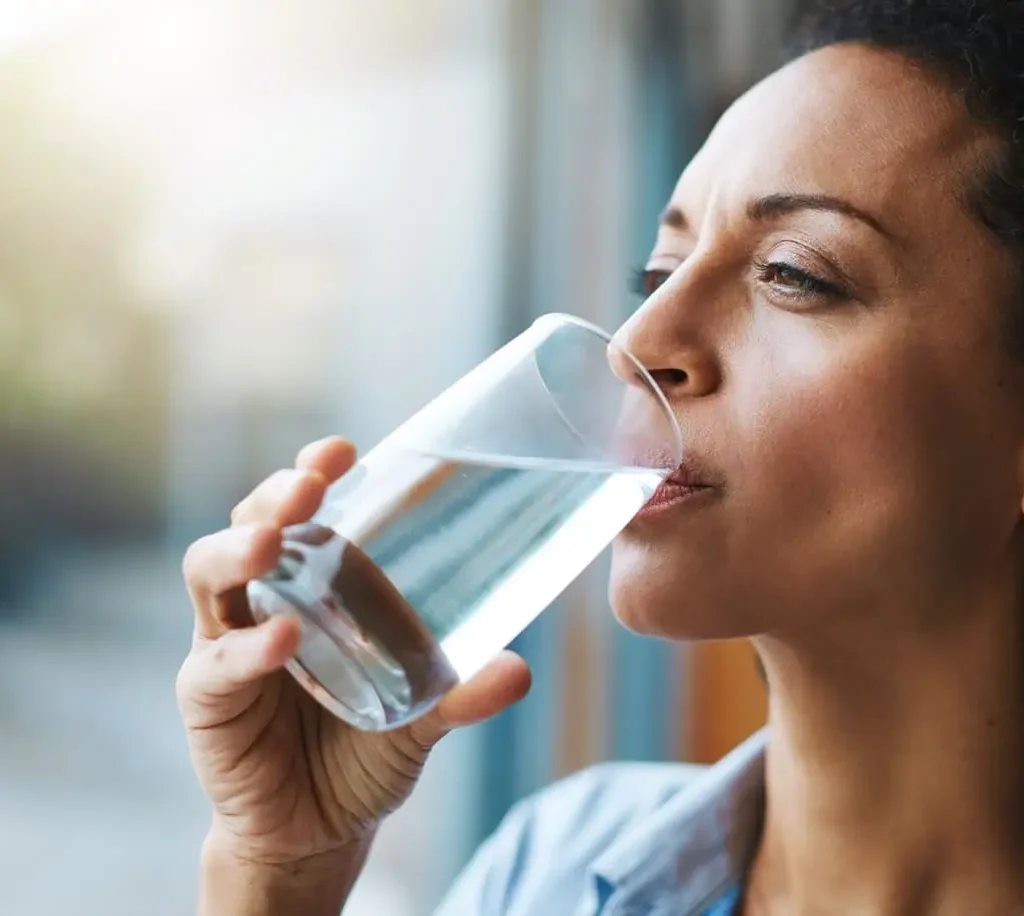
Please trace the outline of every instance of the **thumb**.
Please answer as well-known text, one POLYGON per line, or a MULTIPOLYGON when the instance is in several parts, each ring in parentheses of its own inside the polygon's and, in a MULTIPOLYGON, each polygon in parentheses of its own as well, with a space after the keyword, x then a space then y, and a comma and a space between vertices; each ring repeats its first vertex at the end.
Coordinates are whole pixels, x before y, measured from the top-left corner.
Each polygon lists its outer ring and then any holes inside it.
POLYGON ((513 652, 506 651, 501 653, 471 679, 451 690, 434 709, 422 719, 412 724, 418 741, 428 746, 434 743, 454 728, 470 725, 489 719, 525 697, 531 687, 531 672, 525 661, 513 652))

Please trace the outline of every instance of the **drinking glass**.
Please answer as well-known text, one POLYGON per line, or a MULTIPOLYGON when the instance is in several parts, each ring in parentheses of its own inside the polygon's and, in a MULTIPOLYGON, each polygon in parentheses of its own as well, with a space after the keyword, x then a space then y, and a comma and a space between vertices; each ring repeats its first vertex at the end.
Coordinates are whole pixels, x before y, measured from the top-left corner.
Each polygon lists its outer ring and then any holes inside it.
POLYGON ((287 669, 328 710, 359 729, 375 731, 398 727, 425 713, 453 686, 471 676, 510 642, 576 578, 634 517, 662 482, 681 462, 681 433, 664 396, 647 370, 598 327, 570 315, 545 315, 426 406, 369 452, 330 489, 312 522, 285 528, 282 555, 274 573, 248 583, 248 597, 257 621, 281 613, 297 614, 303 623, 302 644, 287 669))

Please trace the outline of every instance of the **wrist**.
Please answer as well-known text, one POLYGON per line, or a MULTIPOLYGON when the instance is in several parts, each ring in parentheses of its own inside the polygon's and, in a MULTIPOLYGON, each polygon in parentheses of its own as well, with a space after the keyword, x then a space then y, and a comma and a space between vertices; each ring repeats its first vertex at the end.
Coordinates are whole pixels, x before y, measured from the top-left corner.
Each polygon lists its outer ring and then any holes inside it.
POLYGON ((203 853, 220 858, 227 858, 258 868, 277 869, 284 873, 306 871, 312 872, 329 867, 333 862, 350 856, 352 850, 372 840, 375 830, 368 830, 365 839, 337 843, 325 851, 315 852, 303 852, 294 842, 277 843, 264 838, 251 839, 236 834, 215 812, 203 842, 203 853))
POLYGON ((199 916, 338 916, 364 864, 370 845, 370 838, 326 852, 303 857, 274 857, 255 853, 215 826, 208 833, 202 848, 199 916))

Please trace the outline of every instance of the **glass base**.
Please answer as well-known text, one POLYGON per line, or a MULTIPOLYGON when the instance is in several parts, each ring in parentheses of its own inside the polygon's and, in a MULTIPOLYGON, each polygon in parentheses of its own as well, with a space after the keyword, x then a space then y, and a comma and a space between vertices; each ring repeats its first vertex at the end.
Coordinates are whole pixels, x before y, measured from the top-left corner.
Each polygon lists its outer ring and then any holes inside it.
POLYGON ((296 655, 286 663, 286 668, 313 697, 333 714, 357 728, 365 730, 379 730, 389 727, 389 717, 385 704, 357 652, 351 650, 344 640, 335 640, 322 629, 310 607, 279 591, 265 581, 253 581, 248 586, 248 596, 254 617, 259 622, 286 612, 300 617, 303 623, 302 642, 296 655))
MULTIPOLYGON (((360 562, 348 564, 344 581, 337 575, 337 565, 326 577, 309 558, 293 550, 277 576, 250 582, 247 591, 253 614, 258 622, 283 613, 292 613, 303 621, 303 638, 296 656, 287 663, 288 672, 328 711, 359 730, 382 731, 399 727, 427 713, 459 680, 438 646, 410 606, 396 601, 392 586, 381 588, 381 571, 360 562), (356 604, 345 603, 343 592, 356 604)), ((351 556, 351 544, 345 552, 351 556)))

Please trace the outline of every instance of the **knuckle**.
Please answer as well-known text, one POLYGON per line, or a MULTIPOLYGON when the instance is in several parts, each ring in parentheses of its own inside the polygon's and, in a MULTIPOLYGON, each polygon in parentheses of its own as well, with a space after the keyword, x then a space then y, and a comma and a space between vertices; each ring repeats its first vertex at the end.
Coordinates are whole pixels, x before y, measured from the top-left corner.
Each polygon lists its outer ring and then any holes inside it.
POLYGON ((291 492, 297 495, 304 496, 310 496, 318 494, 326 485, 326 481, 323 475, 316 471, 305 471, 301 472, 297 472, 296 476, 292 482, 292 487, 291 492))
POLYGON ((216 681, 219 671, 226 667, 230 656, 229 644, 231 640, 231 633, 227 633, 208 644, 198 646, 193 648, 186 657, 179 668, 175 680, 175 694, 180 709, 192 708, 201 699, 210 684, 216 681))
POLYGON ((297 453, 296 462, 299 463, 308 458, 308 457, 322 446, 326 439, 321 439, 319 440, 311 441, 302 446, 297 453))
POLYGON ((260 489, 266 488, 276 493, 286 489, 294 483, 294 481, 302 477, 306 472, 301 469, 291 468, 283 468, 278 470, 268 477, 260 489))
POLYGON ((175 680, 175 695, 179 708, 185 707, 191 699, 194 693, 195 678, 194 673, 194 654, 190 653, 178 670, 175 680))
POLYGON ((190 544, 185 553, 182 562, 182 575, 191 586, 199 576, 209 544, 210 536, 205 536, 190 544))
POLYGON ((244 516, 248 509, 250 502, 250 497, 245 497, 230 510, 229 519, 232 525, 237 525, 244 516))
POLYGON ((228 656, 227 642, 226 637, 221 637, 210 647, 208 655, 208 662, 211 667, 223 667, 228 656))
POLYGON ((182 572, 189 588, 199 590, 210 587, 213 581, 219 579, 223 573, 226 562, 231 569, 235 564, 235 559, 240 550, 245 552, 251 549, 251 536, 240 538, 241 528, 222 530, 199 539, 186 550, 182 563, 182 572))
POLYGON ((267 522, 272 519, 280 504, 288 498, 302 472, 292 469, 281 469, 270 475, 262 482, 244 499, 237 506, 233 518, 234 524, 245 523, 267 522))
POLYGON ((407 732, 407 739, 416 755, 423 755, 419 758, 424 760, 427 755, 439 741, 452 731, 452 727, 443 718, 437 707, 422 718, 411 723, 407 732))

